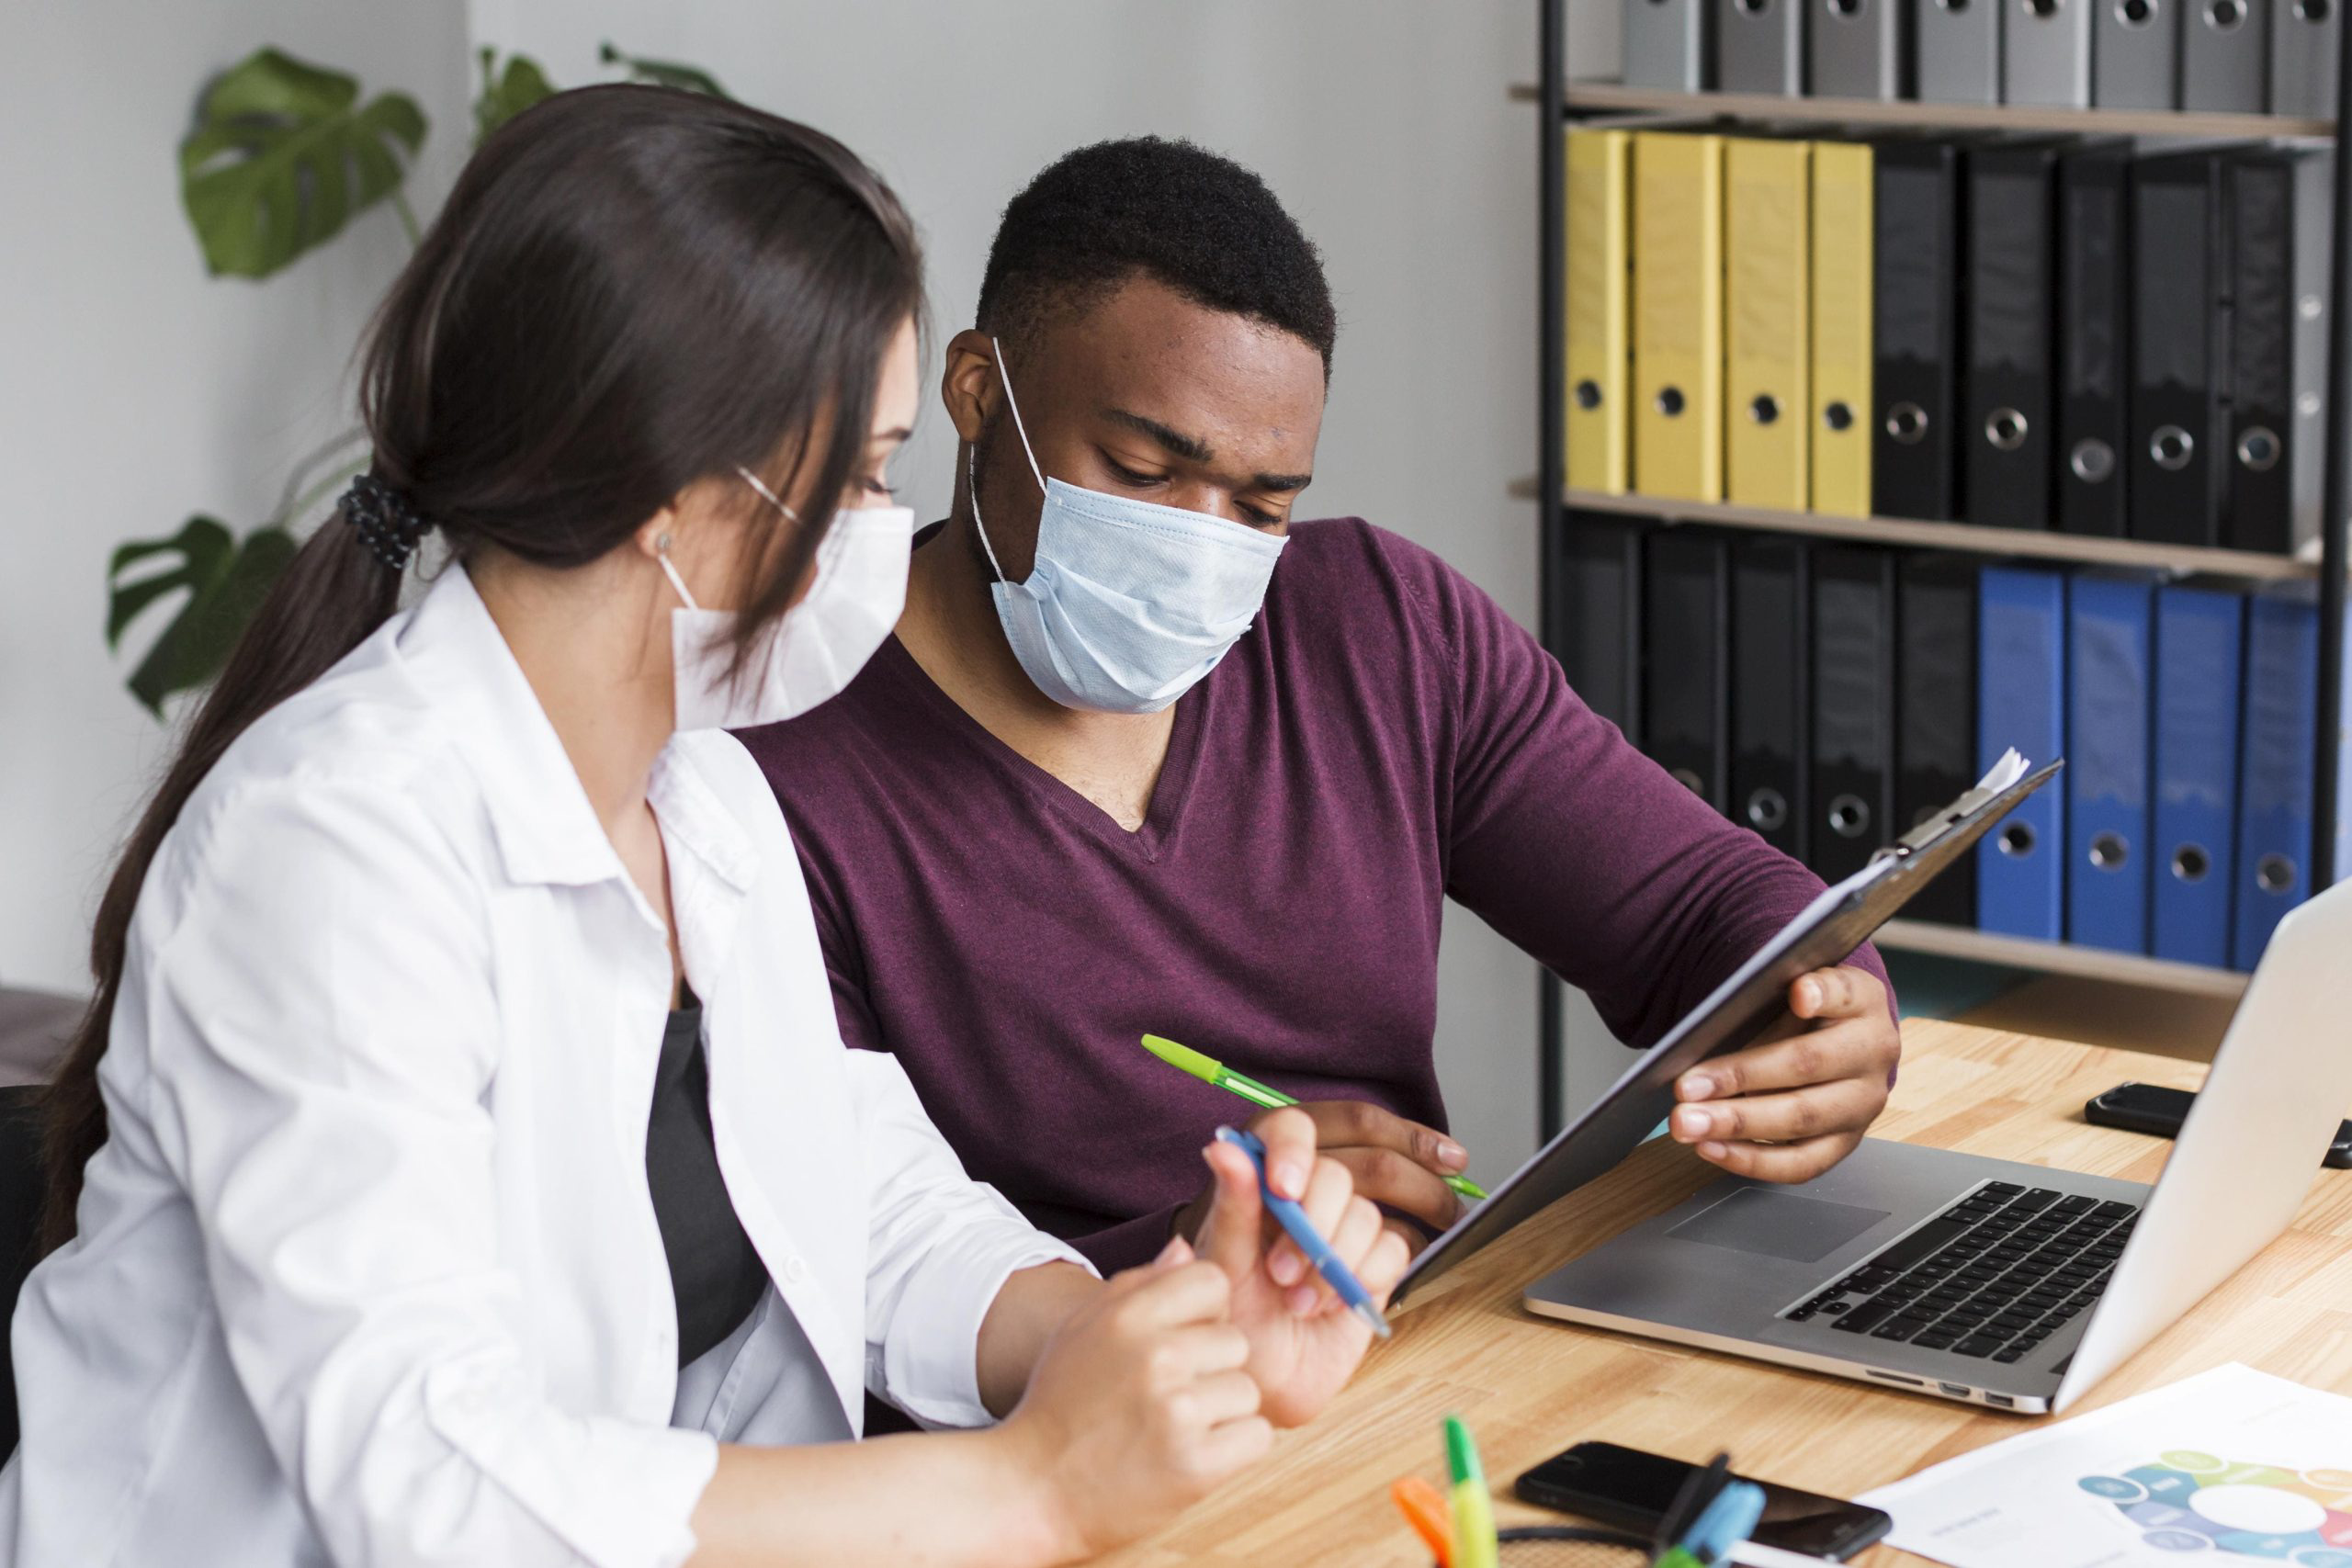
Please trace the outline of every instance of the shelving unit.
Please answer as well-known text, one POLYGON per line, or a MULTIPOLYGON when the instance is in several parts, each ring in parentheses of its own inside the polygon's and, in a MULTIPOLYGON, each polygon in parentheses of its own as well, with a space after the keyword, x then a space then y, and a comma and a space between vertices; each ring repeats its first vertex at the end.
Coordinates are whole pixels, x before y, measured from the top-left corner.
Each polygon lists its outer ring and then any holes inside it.
MULTIPOLYGON (((2155 568, 2179 572, 2219 575, 2256 581, 2311 579, 2320 570, 2317 555, 2292 557, 2238 550, 2174 547, 2131 539, 1999 528, 1978 525, 1879 517, 1860 518, 1573 490, 1563 491, 1565 510, 1608 513, 1656 520, 1989 556, 2155 568)), ((1535 482, 1530 479, 1513 483, 1512 494, 1532 499, 1535 482)))
MULTIPOLYGON (((1714 92, 1693 93, 1628 86, 1614 83, 1576 82, 1566 85, 1563 100, 1566 112, 1685 116, 1708 115, 1754 121, 1774 120, 1949 130, 1979 129, 2114 135, 2157 135, 2207 138, 2333 140, 2333 124, 2327 120, 2269 115, 2081 107, 1949 104, 1714 92)), ((1513 99, 1536 101, 1541 88, 1522 84, 1510 89, 1513 99)))
POLYGON ((1898 919, 1886 922, 1873 940, 1881 949, 1955 958, 2089 979, 2128 983, 2173 993, 2233 998, 2244 993, 2248 976, 2235 972, 2071 944, 2044 942, 1923 921, 1898 919))
MULTIPOLYGON (((2334 882, 2339 719, 2345 679, 2343 644, 2352 449, 2343 432, 2352 403, 2352 158, 2343 155, 2336 127, 2352 121, 2352 27, 2341 29, 2337 118, 2334 121, 2279 116, 1922 103, 1658 90, 1571 79, 1566 42, 1567 0, 1539 0, 1539 80, 1510 89, 1511 97, 1536 105, 1538 124, 1539 457, 1537 474, 1510 487, 1538 502, 1544 615, 1551 616, 1559 544, 1570 510, 2010 558, 2136 565, 2260 582, 2317 578, 2322 617, 2311 886, 2334 882), (1769 123, 2308 141, 2335 143, 2326 392, 2331 434, 2324 462, 2321 536, 2316 558, 2167 547, 2139 541, 1891 518, 1855 518, 1567 490, 1565 485, 1565 130, 1571 122, 1634 125, 1650 118, 1702 116, 1769 123)), ((2233 998, 2245 989, 2244 975, 2064 943, 2020 940, 1965 929, 1898 919, 1881 931, 1880 945, 2061 975, 2124 981, 2177 993, 2233 998)), ((1539 1064, 1544 1134, 1556 1132, 1563 1065, 1561 984, 1547 974, 1543 982, 1539 1064)), ((1557 648, 1564 628, 1544 625, 1545 642, 1557 648)), ((1574 0, 1578 5, 1619 5, 1622 0, 1574 0)))

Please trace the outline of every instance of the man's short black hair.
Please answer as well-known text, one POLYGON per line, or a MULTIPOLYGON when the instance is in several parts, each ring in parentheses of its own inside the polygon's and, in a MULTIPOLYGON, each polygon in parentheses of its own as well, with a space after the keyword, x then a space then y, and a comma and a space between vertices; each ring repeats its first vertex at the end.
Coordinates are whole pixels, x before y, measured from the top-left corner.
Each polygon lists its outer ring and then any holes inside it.
POLYGON ((1295 335, 1317 350, 1328 377, 1336 336, 1336 315, 1317 250, 1258 175, 1232 161, 1182 140, 1145 137, 1100 142, 1066 154, 1043 171, 1006 207, 985 268, 976 316, 978 327, 995 335, 1026 336, 1055 309, 1084 304, 1136 276, 1147 276, 1210 309, 1237 313, 1295 335))

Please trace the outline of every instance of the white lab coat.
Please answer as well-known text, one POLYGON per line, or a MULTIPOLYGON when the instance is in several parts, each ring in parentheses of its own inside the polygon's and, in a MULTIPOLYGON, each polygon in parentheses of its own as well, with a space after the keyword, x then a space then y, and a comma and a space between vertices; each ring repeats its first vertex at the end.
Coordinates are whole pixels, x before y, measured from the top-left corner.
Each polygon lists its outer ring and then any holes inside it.
POLYGON ((748 754, 723 732, 681 735, 662 756, 649 793, 664 837, 685 970, 706 1010, 713 1135, 729 1191, 775 1285, 754 1323, 695 1366, 703 1386, 681 1398, 672 1285, 645 1177, 646 1120, 672 983, 663 923, 626 875, 541 708, 462 570, 451 568, 421 602, 240 738, 187 804, 145 881, 101 1076, 111 1134, 88 1168, 77 1239, 34 1271, 13 1321, 23 1448, 0 1478, 0 1558, 18 1568, 676 1564, 693 1551, 688 1520, 725 1439, 857 1428, 866 1386, 934 1424, 982 1424, 974 1356, 980 1319, 1011 1270, 1071 1254, 963 1173, 891 1057, 842 1047, 800 871, 775 801, 748 754))

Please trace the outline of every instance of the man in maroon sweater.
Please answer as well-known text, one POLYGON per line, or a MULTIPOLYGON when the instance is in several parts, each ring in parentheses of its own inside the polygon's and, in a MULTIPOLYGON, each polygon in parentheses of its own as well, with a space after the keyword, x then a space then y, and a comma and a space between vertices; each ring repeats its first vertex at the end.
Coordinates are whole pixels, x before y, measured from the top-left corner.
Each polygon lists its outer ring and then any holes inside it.
MULTIPOLYGON (((1458 1212, 1442 1175, 1462 1169, 1431 1066, 1440 919, 1449 894, 1591 998, 1617 1035, 1653 1041, 1819 891, 1812 874, 1712 812, 1587 708, 1535 639, 1436 556, 1359 520, 1290 522, 1312 470, 1336 321, 1316 251, 1255 175, 1192 146, 1144 139, 1082 149, 1049 167, 1006 209, 970 329, 950 341, 942 392, 963 444, 952 514, 919 539, 898 632, 843 695, 801 719, 744 737, 775 786, 803 858, 845 1041, 897 1054, 969 1170, 1108 1269, 1147 1260, 1197 1212, 1203 1139, 1247 1108, 1146 1055, 1139 1035, 1168 1034, 1302 1099, 1364 1192, 1434 1227, 1458 1212)), ((1869 950, 1792 986, 1790 1033, 1686 1074, 1670 1133, 1725 1170, 1799 1180, 1842 1158, 1883 1105, 1898 1046, 1882 968, 1869 950)), ((1497 1066, 1525 1062, 1524 1043, 1494 1041, 1497 1066)))

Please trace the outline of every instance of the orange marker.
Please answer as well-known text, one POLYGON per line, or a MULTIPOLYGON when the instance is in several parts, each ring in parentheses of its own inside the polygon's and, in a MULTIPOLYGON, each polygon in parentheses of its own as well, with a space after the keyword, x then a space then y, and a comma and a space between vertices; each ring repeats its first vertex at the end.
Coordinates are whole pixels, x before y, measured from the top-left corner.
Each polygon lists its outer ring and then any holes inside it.
POLYGON ((1430 1483, 1417 1475, 1396 1480, 1391 1488, 1391 1497, 1408 1523, 1430 1549, 1442 1568, 1453 1568, 1453 1546, 1451 1513, 1444 1495, 1430 1483))

